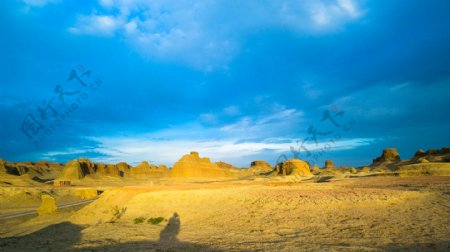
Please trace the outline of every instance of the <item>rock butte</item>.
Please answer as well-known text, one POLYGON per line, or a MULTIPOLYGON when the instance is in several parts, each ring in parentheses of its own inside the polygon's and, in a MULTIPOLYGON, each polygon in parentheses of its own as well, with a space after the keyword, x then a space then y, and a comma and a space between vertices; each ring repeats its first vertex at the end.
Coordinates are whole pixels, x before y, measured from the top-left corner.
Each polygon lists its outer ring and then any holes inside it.
POLYGON ((206 177, 204 178, 213 177, 234 177, 235 175, 225 168, 220 168, 216 163, 212 163, 209 158, 200 158, 198 152, 192 152, 189 154, 184 155, 181 159, 176 162, 170 172, 171 177, 179 178, 200 177, 206 177))
POLYGON ((326 169, 330 169, 335 168, 334 163, 330 160, 326 160, 325 163, 324 168, 326 169))
POLYGON ((401 159, 399 154, 396 148, 387 148, 385 149, 384 149, 381 156, 373 160, 373 164, 378 163, 389 161, 400 161, 401 159))
POLYGON ((272 172, 274 169, 266 161, 262 160, 258 160, 251 162, 251 165, 248 171, 251 174, 257 175, 260 174, 264 174, 272 172))
POLYGON ((295 159, 290 159, 285 161, 281 163, 276 166, 277 173, 280 175, 284 175, 307 176, 313 176, 313 175, 310 170, 309 164, 304 161, 300 160, 301 159, 293 158, 295 159))

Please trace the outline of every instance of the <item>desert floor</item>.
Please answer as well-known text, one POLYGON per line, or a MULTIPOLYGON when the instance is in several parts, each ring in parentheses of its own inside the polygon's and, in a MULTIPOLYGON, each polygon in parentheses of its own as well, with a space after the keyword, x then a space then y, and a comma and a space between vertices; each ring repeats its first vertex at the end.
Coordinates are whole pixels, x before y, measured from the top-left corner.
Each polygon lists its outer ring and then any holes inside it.
POLYGON ((219 182, 174 182, 166 183, 160 181, 132 186, 114 186, 104 192, 99 199, 88 205, 61 210, 54 215, 36 217, 32 216, 0 221, 0 251, 450 251, 450 176, 422 176, 417 177, 378 177, 350 178, 320 182, 310 180, 293 183, 281 180, 268 179, 219 182), (147 223, 148 218, 164 217, 164 220, 158 224, 147 223), (135 224, 135 220, 141 217, 145 222, 135 224))

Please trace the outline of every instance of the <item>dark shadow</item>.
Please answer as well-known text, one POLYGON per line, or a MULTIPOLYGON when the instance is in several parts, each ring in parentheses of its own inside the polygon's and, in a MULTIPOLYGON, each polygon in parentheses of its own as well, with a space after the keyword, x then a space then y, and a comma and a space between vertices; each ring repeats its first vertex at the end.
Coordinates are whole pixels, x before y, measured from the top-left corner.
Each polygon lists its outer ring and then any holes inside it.
POLYGON ((403 251, 407 252, 414 251, 420 252, 433 251, 450 251, 450 242, 437 242, 435 243, 428 243, 404 244, 391 244, 381 247, 382 252, 383 251, 403 251))
POLYGON ((330 182, 331 180, 334 176, 323 176, 325 177, 321 177, 315 182, 319 183, 330 182))
POLYGON ((27 251, 53 251, 57 252, 64 251, 74 251, 78 252, 87 251, 153 251, 209 251, 218 252, 223 251, 204 245, 180 241, 177 237, 180 231, 181 223, 179 215, 175 212, 160 233, 160 239, 157 241, 144 241, 138 242, 116 243, 109 245, 101 245, 101 243, 111 241, 102 241, 98 246, 90 244, 83 245, 83 241, 81 241, 81 232, 85 227, 68 222, 52 225, 30 234, 18 237, 4 238, 0 238, 0 251, 4 252, 27 251))
POLYGON ((181 223, 180 222, 179 215, 175 212, 168 222, 164 229, 160 232, 160 237, 159 242, 164 243, 173 243, 178 242, 177 236, 179 232, 181 223))
POLYGON ((36 176, 35 176, 31 179, 34 181, 41 183, 46 183, 50 181, 53 181, 53 179, 42 179, 36 176))
POLYGON ((6 238, 0 238, 0 251, 4 252, 11 251, 66 251, 73 245, 79 242, 81 238, 81 231, 85 228, 82 226, 76 225, 69 222, 62 222, 62 223, 51 225, 28 235, 6 238))

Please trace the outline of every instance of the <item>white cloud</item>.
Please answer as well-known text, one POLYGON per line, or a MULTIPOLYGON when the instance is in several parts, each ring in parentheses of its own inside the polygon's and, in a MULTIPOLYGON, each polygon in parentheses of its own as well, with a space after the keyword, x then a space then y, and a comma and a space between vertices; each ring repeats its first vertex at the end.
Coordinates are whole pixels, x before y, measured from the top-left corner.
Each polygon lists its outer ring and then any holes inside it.
POLYGON ((114 16, 102 15, 92 15, 88 16, 79 16, 77 23, 75 26, 69 28, 69 31, 76 34, 84 34, 100 36, 113 36, 117 30, 121 28, 123 22, 120 18, 114 16))
POLYGON ((327 27, 334 27, 339 24, 344 23, 357 18, 362 15, 362 11, 356 6, 352 0, 338 0, 334 2, 314 1, 309 8, 312 20, 322 29, 327 27))
POLYGON ((351 0, 337 0, 333 1, 323 0, 289 1, 244 1, 231 5, 226 1, 199 1, 123 0, 99 0, 99 9, 93 11, 92 15, 82 16, 74 26, 69 29, 72 33, 83 34, 109 36, 117 34, 143 55, 163 61, 182 63, 197 68, 207 71, 217 69, 226 69, 228 63, 238 54, 247 34, 266 28, 278 27, 287 28, 299 33, 321 33, 326 32, 358 18, 362 15, 361 9, 351 0))
MULTIPOLYGON (((148 135, 138 135, 129 137, 96 137, 90 139, 99 142, 99 146, 93 150, 106 156, 93 159, 97 162, 114 163, 122 161, 126 161, 134 165, 144 160, 149 160, 157 164, 173 165, 180 158, 191 151, 198 151, 202 157, 209 157, 214 161, 225 161, 241 167, 248 167, 250 162, 254 160, 248 157, 259 157, 273 164, 280 154, 289 152, 291 146, 295 146, 295 142, 291 139, 280 139, 276 142, 268 141, 248 141, 242 142, 238 139, 208 140, 154 140, 148 135)), ((336 141, 332 145, 330 151, 345 150, 352 149, 361 146, 368 145, 374 140, 367 138, 356 138, 336 141)), ((319 150, 325 143, 319 142, 319 144, 311 143, 303 145, 309 150, 314 151, 319 150)))
POLYGON ((359 9, 357 7, 353 2, 352 0, 338 0, 338 4, 342 10, 343 10, 352 17, 357 17, 362 14, 361 13, 359 9))

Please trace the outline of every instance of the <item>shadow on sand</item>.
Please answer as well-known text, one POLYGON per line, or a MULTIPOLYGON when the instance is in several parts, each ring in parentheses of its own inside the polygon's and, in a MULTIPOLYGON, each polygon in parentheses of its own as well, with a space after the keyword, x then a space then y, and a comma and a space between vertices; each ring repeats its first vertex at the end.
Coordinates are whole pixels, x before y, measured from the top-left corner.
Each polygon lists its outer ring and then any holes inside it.
POLYGON ((222 251, 207 246, 193 243, 179 241, 177 237, 180 230, 180 219, 178 214, 174 213, 164 228, 160 233, 160 239, 157 241, 145 241, 139 242, 117 243, 105 245, 91 246, 86 247, 81 244, 81 232, 85 227, 68 222, 64 222, 57 224, 51 225, 28 235, 18 237, 0 238, 0 251, 52 251, 135 251, 218 251, 222 251))

